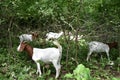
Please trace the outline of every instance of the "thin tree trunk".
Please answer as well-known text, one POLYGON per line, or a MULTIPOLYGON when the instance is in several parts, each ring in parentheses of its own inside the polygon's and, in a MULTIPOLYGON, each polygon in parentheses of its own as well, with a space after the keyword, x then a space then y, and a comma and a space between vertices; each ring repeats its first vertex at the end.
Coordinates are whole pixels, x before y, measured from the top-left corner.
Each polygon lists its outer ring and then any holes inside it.
POLYGON ((12 44, 11 31, 13 19, 13 16, 10 20, 10 22, 8 28, 8 46, 10 53, 12 49, 12 44))

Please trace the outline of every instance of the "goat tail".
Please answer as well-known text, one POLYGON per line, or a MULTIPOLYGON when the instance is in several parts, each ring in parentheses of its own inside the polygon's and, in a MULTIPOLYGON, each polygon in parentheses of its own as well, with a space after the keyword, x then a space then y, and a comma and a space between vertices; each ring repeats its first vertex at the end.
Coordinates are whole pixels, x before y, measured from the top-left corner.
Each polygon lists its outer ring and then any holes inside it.
POLYGON ((62 54, 62 47, 59 43, 59 42, 55 40, 55 41, 52 42, 58 47, 60 53, 62 54))

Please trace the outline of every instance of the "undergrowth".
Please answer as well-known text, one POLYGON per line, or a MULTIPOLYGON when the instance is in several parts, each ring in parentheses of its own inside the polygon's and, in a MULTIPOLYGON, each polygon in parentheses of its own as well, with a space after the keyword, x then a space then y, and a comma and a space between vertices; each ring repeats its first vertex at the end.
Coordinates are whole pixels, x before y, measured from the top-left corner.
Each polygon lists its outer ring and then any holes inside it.
MULTIPOLYGON (((65 43, 64 41, 60 40, 60 44, 62 45, 63 49, 61 64, 62 66, 60 74, 60 78, 59 76, 58 80, 65 80, 71 78, 69 79, 86 80, 119 80, 120 78, 120 58, 116 56, 114 56, 114 54, 117 54, 118 52, 118 50, 112 50, 110 53, 111 60, 112 59, 113 59, 114 65, 111 67, 106 68, 106 66, 108 63, 108 61, 106 57, 102 57, 96 58, 98 57, 93 54, 91 57, 91 60, 88 62, 86 62, 86 58, 88 50, 87 47, 86 43, 83 39, 80 43, 79 41, 79 46, 73 42, 71 41, 69 42, 70 44, 65 43), (76 52, 75 48, 78 50, 76 52), (69 49, 68 51, 67 53, 67 49, 69 49), (77 46, 79 47, 75 47, 75 46, 77 46), (77 56, 77 57, 75 56, 76 54, 77 56), (113 57, 111 56, 113 55, 113 57), (81 79, 80 77, 81 75, 81 79), (67 54, 68 52, 68 55, 67 54), (68 60, 67 58, 68 57, 68 60)), ((9 52, 9 49, 4 48, 0 48, 0 63, 1 61, 0 68, 0 80, 55 80, 55 69, 52 64, 49 64, 49 67, 44 67, 47 65, 41 62, 40 61, 42 72, 42 77, 38 77, 38 76, 36 73, 36 65, 26 53, 27 52, 17 52, 16 47, 17 49, 17 45, 15 43, 15 46, 10 51, 12 52, 9 52)), ((46 47, 55 46, 50 42, 44 43, 44 45, 40 45, 41 43, 40 41, 38 46, 38 42, 34 43, 28 43, 30 44, 37 47, 46 47), (45 45, 47 46, 44 46, 45 45)))

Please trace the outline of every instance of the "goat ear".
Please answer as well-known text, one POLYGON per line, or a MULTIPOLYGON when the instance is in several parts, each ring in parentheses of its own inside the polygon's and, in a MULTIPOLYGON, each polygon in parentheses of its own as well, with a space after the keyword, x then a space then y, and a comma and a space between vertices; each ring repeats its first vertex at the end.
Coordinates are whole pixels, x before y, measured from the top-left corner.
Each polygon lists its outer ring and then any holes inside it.
POLYGON ((39 34, 36 32, 36 36, 37 38, 39 34))

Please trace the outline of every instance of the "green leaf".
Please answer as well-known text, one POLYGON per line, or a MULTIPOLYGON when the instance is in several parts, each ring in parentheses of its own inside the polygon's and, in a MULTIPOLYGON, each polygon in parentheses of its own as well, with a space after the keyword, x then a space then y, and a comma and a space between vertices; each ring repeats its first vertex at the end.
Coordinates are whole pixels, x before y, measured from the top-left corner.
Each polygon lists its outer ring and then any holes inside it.
POLYGON ((73 74, 69 73, 64 76, 66 78, 73 78, 73 74))

